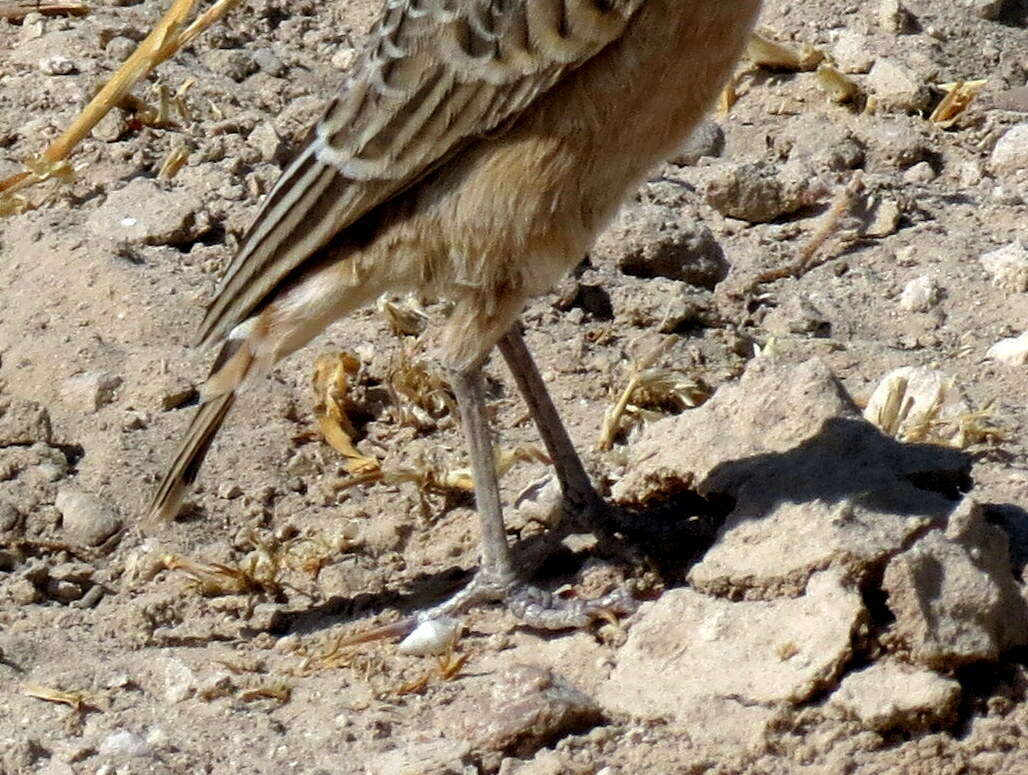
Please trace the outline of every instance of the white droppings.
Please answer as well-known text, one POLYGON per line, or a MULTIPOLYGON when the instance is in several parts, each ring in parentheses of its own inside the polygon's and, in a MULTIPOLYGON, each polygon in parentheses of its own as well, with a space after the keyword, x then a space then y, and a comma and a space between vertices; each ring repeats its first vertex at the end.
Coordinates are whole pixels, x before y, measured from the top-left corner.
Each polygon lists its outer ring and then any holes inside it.
POLYGON ((455 643, 460 634, 461 624, 458 620, 450 617, 441 617, 424 622, 417 627, 399 644, 398 651, 403 654, 417 656, 430 656, 443 654, 455 643))

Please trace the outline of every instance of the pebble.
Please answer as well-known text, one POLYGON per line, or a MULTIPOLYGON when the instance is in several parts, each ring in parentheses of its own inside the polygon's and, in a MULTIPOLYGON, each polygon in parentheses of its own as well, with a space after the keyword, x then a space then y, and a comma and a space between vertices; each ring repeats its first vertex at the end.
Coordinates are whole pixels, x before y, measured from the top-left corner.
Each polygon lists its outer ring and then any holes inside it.
POLYGON ((904 180, 910 183, 918 183, 925 184, 930 182, 936 178, 936 173, 930 164, 926 161, 922 161, 908 168, 903 174, 904 180))
POLYGON ((100 755, 135 757, 149 756, 151 748, 141 736, 128 730, 114 731, 102 740, 99 749, 100 755))
POLYGON ((905 286, 900 296, 899 303, 903 309, 913 312, 926 312, 938 302, 940 295, 938 284, 932 277, 926 275, 910 280, 905 286))
POLYGON ((73 488, 63 488, 58 492, 55 504, 62 517, 63 532, 66 538, 73 543, 89 546, 97 546, 105 541, 122 528, 122 521, 110 505, 94 496, 73 488))
POLYGON ((1018 240, 1003 247, 984 254, 979 259, 983 267, 991 277, 994 284, 1001 289, 1013 293, 1023 293, 1028 291, 1028 249, 1018 240))
POLYGON ((44 74, 53 76, 60 75, 67 75, 76 73, 78 69, 74 61, 67 57, 59 54, 42 58, 39 62, 39 68, 44 74))
POLYGON ((810 171, 795 165, 778 166, 766 163, 738 164, 719 164, 708 181, 704 192, 707 203, 723 215, 753 223, 766 223, 796 211, 811 203, 810 171))
POLYGON ((693 166, 703 157, 718 157, 723 153, 725 144, 724 132, 716 121, 706 119, 695 129, 686 142, 670 160, 674 164, 681 166, 693 166))

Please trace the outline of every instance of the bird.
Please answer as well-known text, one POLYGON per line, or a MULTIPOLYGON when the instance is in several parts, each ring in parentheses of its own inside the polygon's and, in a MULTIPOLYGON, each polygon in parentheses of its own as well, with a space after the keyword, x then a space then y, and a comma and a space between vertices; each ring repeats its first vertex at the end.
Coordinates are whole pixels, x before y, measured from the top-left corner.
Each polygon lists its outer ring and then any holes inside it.
POLYGON ((568 511, 603 508, 520 333, 518 319, 529 299, 545 293, 586 256, 594 240, 652 169, 679 148, 706 113, 731 74, 759 14, 762 0, 387 0, 358 57, 303 147, 266 196, 224 274, 198 331, 197 346, 221 345, 208 377, 198 389, 199 407, 150 505, 149 520, 167 521, 176 515, 239 391, 266 375, 277 361, 301 348, 328 326, 386 293, 421 292, 448 301, 450 313, 432 337, 431 353, 452 385, 470 458, 480 533, 480 565, 469 583, 448 599, 417 614, 417 623, 462 612, 482 602, 500 602, 527 626, 548 629, 582 627, 602 616, 631 610, 631 595, 621 589, 595 599, 560 599, 518 576, 506 537, 483 391, 482 366, 494 347, 500 351, 531 411, 554 468, 568 511))

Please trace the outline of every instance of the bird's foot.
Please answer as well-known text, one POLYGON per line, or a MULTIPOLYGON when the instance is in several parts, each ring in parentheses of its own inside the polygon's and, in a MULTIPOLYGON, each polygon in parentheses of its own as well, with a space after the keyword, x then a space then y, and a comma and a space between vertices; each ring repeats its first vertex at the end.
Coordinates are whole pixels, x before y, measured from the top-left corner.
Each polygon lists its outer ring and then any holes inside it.
POLYGON ((480 570, 469 584, 443 603, 421 612, 412 618, 419 623, 461 613, 478 603, 502 601, 510 612, 526 626, 539 629, 555 630, 587 627, 592 621, 630 614, 636 609, 636 602, 629 591, 622 587, 599 597, 588 599, 566 599, 528 583, 512 578, 494 575, 480 570))

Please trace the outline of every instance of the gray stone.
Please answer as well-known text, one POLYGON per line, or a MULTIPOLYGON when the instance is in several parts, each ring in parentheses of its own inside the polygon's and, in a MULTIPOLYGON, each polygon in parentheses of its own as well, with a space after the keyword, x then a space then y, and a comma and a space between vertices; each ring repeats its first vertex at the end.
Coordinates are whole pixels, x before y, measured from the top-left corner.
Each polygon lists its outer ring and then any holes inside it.
POLYGON ((707 119, 699 124, 686 142, 670 160, 674 164, 681 166, 689 166, 694 165, 703 157, 718 157, 723 153, 725 141, 723 130, 715 120, 707 119))
POLYGON ((1006 533, 985 521, 980 505, 973 498, 965 497, 949 516, 945 533, 934 530, 921 537, 912 547, 889 562, 882 585, 888 595, 888 606, 896 617, 891 639, 917 663, 936 669, 952 669, 972 662, 995 659, 1006 650, 1028 644, 1028 609, 1011 571, 1006 533))
POLYGON ((55 504, 62 517, 63 532, 68 540, 81 545, 96 546, 101 544, 121 529, 123 523, 111 506, 97 497, 72 488, 63 488, 58 493, 55 504))
POLYGON ((973 15, 985 20, 995 20, 999 18, 1006 0, 961 0, 961 4, 969 9, 973 15))
POLYGON ((930 105, 931 93, 924 78, 895 60, 881 58, 876 60, 867 77, 866 85, 883 108, 911 112, 922 111, 930 105))
POLYGON ((940 296, 940 290, 937 282, 932 276, 924 275, 908 281, 900 295, 899 302, 900 307, 907 311, 916 312, 926 312, 938 303, 940 296))

